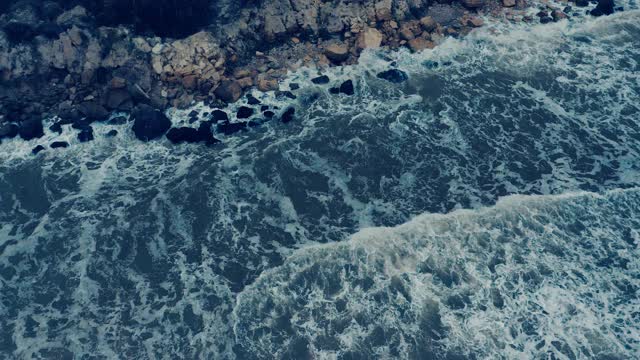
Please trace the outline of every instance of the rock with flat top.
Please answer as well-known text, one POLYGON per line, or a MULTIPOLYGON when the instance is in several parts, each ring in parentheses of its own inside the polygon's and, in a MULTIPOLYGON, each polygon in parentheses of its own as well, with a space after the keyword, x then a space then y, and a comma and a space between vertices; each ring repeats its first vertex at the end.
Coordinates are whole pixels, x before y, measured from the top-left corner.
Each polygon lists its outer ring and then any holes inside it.
POLYGON ((338 44, 334 44, 328 45, 325 49, 325 55, 332 61, 338 63, 342 62, 348 59, 349 55, 349 49, 347 45, 343 43, 338 44))
POLYGON ((423 38, 416 38, 409 41, 408 40, 408 45, 412 51, 417 52, 427 49, 431 49, 435 47, 434 43, 431 41, 427 40, 423 38))
POLYGON ((367 28, 359 34, 357 41, 357 46, 359 49, 378 48, 380 47, 383 39, 383 36, 381 32, 374 28, 367 28))

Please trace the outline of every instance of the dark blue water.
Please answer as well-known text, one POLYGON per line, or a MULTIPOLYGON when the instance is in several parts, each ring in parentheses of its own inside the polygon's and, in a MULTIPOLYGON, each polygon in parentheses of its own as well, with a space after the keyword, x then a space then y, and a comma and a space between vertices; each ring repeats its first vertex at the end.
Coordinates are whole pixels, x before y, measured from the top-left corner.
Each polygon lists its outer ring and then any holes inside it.
MULTIPOLYGON (((630 359, 640 356, 640 250, 640 12, 631 11, 600 19, 584 19, 537 27, 495 25, 498 35, 485 30, 419 55, 366 53, 360 65, 328 71, 333 83, 354 79, 356 95, 330 95, 326 87, 312 85, 313 70, 301 70, 286 81, 302 84, 295 102, 262 97, 267 104, 297 107, 296 120, 286 124, 274 121, 247 132, 224 137, 220 147, 172 146, 166 140, 142 144, 127 130, 114 139, 103 136, 111 126, 96 126, 96 142, 77 144, 69 128, 59 137, 70 140, 72 147, 31 156, 30 148, 53 141, 55 133, 29 143, 14 141, 0 144, 0 358, 86 359, 121 358, 151 359, 202 358, 210 359, 303 358, 510 359, 630 359), (392 84, 376 77, 375 73, 395 66, 410 74, 407 83, 392 84)), ((175 124, 187 122, 186 112, 170 112, 175 124)))

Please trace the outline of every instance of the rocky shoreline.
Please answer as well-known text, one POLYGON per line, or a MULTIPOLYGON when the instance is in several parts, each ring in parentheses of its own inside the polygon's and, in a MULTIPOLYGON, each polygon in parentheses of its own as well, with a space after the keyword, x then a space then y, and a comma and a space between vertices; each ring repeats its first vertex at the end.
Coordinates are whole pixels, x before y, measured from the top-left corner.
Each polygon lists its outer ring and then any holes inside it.
MULTIPOLYGON (((92 122, 108 120, 113 112, 131 113, 132 128, 139 139, 146 141, 166 135, 172 142, 190 142, 217 143, 214 132, 233 133, 276 116, 275 109, 260 107, 260 120, 250 119, 254 114, 254 108, 239 109, 235 117, 247 120, 239 123, 229 122, 229 114, 221 110, 208 115, 210 119, 202 122, 199 128, 173 128, 163 112, 170 107, 185 108, 198 101, 222 109, 241 98, 247 90, 276 91, 294 99, 293 89, 280 89, 279 81, 290 71, 303 66, 322 68, 356 63, 361 52, 368 48, 390 48, 409 47, 413 52, 432 48, 449 36, 464 36, 475 28, 483 26, 483 16, 500 17, 513 22, 550 22, 562 20, 589 5, 588 1, 578 0, 561 8, 548 5, 531 17, 527 0, 468 0, 436 2, 425 0, 364 0, 355 2, 304 0, 266 0, 242 3, 215 1, 211 5, 218 15, 189 35, 178 39, 158 36, 147 30, 139 32, 140 23, 104 25, 104 10, 96 14, 79 4, 65 8, 53 0, 44 2, 24 0, 8 6, 0 18, 0 140, 19 136, 27 141, 44 135, 43 118, 58 118, 49 130, 60 133, 63 125, 72 124, 80 141, 93 140, 92 122)), ((590 13, 597 16, 613 13, 612 0, 601 0, 590 13)), ((353 82, 345 82, 331 92, 353 95, 353 82)), ((291 121, 296 109, 290 108, 280 112, 283 122, 291 121)), ((380 75, 390 81, 402 81, 403 75, 390 73, 380 75)), ((69 144, 55 143, 51 148, 63 148, 69 144)), ((314 82, 327 84, 320 75, 314 82)), ((125 124, 128 119, 110 119, 125 124)))

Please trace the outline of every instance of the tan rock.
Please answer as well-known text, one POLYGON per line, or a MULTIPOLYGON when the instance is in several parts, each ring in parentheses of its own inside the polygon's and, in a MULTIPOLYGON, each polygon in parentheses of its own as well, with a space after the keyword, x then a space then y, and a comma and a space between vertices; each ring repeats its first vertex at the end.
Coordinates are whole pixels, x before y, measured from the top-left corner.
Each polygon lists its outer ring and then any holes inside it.
POLYGON ((415 36, 412 30, 407 26, 405 26, 403 25, 400 30, 399 32, 400 38, 407 41, 411 40, 415 38, 415 36))
POLYGON ((504 7, 514 7, 516 5, 516 1, 514 0, 502 0, 502 3, 504 7))
POLYGON ((331 44, 325 48, 325 54, 331 61, 339 63, 349 58, 349 48, 346 44, 342 43, 331 44))
POLYGON ((246 77, 251 76, 251 71, 247 69, 239 68, 237 69, 235 69, 233 73, 233 76, 237 79, 245 78, 246 77))
POLYGON ((259 90, 264 92, 269 91, 274 91, 279 89, 278 81, 275 79, 270 78, 263 76, 259 76, 257 83, 257 87, 259 90))
POLYGON ((253 86, 253 80, 250 76, 246 76, 248 77, 245 77, 238 79, 238 82, 243 89, 245 89, 253 86))
POLYGON ((418 52, 427 49, 432 49, 436 46, 435 45, 432 41, 427 40, 423 38, 416 38, 409 41, 408 40, 408 45, 411 49, 414 52, 418 52))
POLYGON ((427 16, 420 19, 420 24, 423 29, 424 30, 429 32, 434 31, 437 27, 437 23, 431 16, 427 16))
POLYGON ((484 25, 484 21, 480 18, 476 17, 474 17, 467 20, 467 25, 471 27, 480 27, 484 25))
POLYGON ((357 41, 357 46, 359 49, 376 48, 380 48, 383 38, 383 36, 381 32, 374 28, 368 28, 359 34, 357 41))
POLYGON ((380 0, 375 3, 375 9, 376 19, 379 21, 387 21, 392 20, 392 0, 380 0))

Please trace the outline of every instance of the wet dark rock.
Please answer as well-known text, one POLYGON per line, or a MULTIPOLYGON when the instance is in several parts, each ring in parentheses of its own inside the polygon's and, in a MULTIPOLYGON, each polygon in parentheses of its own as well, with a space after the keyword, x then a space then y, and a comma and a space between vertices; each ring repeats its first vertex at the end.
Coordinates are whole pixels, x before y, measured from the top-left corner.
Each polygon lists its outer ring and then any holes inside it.
POLYGON ((250 94, 248 95, 247 96, 247 101, 249 105, 259 105, 261 102, 256 98, 250 94))
POLYGON ((110 130, 106 135, 106 137, 114 137, 118 135, 118 131, 114 129, 115 130, 110 130))
POLYGON ((105 103, 107 108, 114 110, 130 111, 133 106, 133 101, 132 97, 129 92, 125 89, 113 89, 108 92, 105 103))
POLYGON ((552 18, 548 16, 545 16, 540 18, 540 23, 545 24, 552 22, 553 20, 552 18))
POLYGON ((249 107, 243 106, 242 106, 238 109, 237 114, 237 118, 240 119, 245 119, 251 117, 254 113, 254 109, 249 107))
POLYGON ((87 129, 91 127, 91 120, 87 119, 79 119, 75 121, 74 121, 72 125, 72 128, 76 129, 81 130, 87 129))
POLYGON ((340 88, 338 87, 333 87, 329 89, 329 93, 335 95, 340 93, 340 88))
POLYGON ((188 143, 195 143, 201 141, 202 139, 197 129, 188 127, 180 127, 178 128, 172 128, 167 132, 166 136, 172 143, 176 144, 185 142, 188 143))
POLYGON ((50 144, 50 148, 54 149, 59 148, 66 148, 70 145, 65 141, 57 141, 50 144))
POLYGON ((127 118, 123 116, 119 116, 113 118, 108 121, 108 124, 115 125, 122 125, 127 123, 127 118))
POLYGON ((81 130, 78 134, 78 139, 81 143, 88 142, 94 140, 94 136, 93 129, 90 125, 88 127, 81 130))
POLYGON ((396 69, 390 69, 377 74, 377 77, 384 80, 394 83, 401 83, 407 80, 408 80, 408 75, 404 72, 400 70, 396 69))
POLYGON ((354 88, 353 81, 351 80, 347 80, 341 84, 339 89, 340 93, 342 93, 349 96, 354 95, 354 88))
POLYGON ((199 112, 195 110, 193 110, 187 115, 192 118, 194 117, 197 117, 199 114, 199 112))
POLYGON ((225 121, 229 120, 228 114, 226 112, 217 109, 211 112, 211 119, 215 122, 221 121, 225 121))
POLYGON ((55 132, 59 134, 63 133, 62 132, 62 128, 61 125, 63 125, 59 122, 55 122, 57 123, 52 124, 49 128, 50 131, 55 132))
POLYGON ((265 105, 263 105, 262 107, 261 105, 261 110, 259 111, 263 112, 267 110, 269 110, 269 106, 265 105))
POLYGON ((32 154, 36 155, 37 154, 42 151, 45 150, 45 147, 41 145, 38 145, 32 149, 32 154))
POLYGON ((610 15, 614 13, 614 9, 615 5, 614 0, 599 0, 597 6, 589 13, 593 16, 597 16, 610 15))
POLYGON ((198 129, 198 132, 202 142, 203 141, 204 141, 206 145, 212 145, 221 142, 213 136, 212 129, 213 122, 211 121, 202 121, 198 129))
POLYGON ((226 135, 230 135, 242 130, 246 130, 247 126, 247 122, 231 123, 228 121, 226 121, 222 123, 217 125, 217 131, 222 133, 226 135))
POLYGON ((324 75, 311 79, 312 83, 320 85, 323 84, 328 84, 330 81, 329 77, 325 75, 324 75))
POLYGON ((149 141, 160 137, 166 133, 171 126, 171 122, 162 112, 147 105, 141 104, 135 110, 133 114, 134 124, 132 128, 137 138, 143 141, 149 141))
POLYGON ((0 139, 6 138, 10 139, 15 137, 18 135, 19 129, 18 125, 10 123, 6 123, 4 124, 0 124, 0 139))
POLYGON ((263 116, 268 119, 270 119, 274 117, 275 115, 276 114, 272 111, 268 110, 263 112, 263 116))
POLYGON ((299 84, 295 83, 290 83, 289 87, 291 91, 294 91, 299 89, 300 88, 299 84))
POLYGON ((294 120, 295 110, 295 108, 288 108, 283 114, 281 118, 281 120, 283 123, 287 123, 293 120, 294 120))
POLYGON ((577 7, 587 7, 589 5, 589 1, 587 0, 576 0, 575 3, 577 7))
POLYGON ((83 103, 78 106, 79 111, 88 119, 92 121, 102 121, 108 119, 109 113, 103 106, 96 102, 92 101, 88 101, 83 103))
POLYGON ((21 138, 25 140, 29 140, 42 137, 44 135, 42 121, 40 118, 33 118, 22 122, 20 124, 18 132, 21 138))

